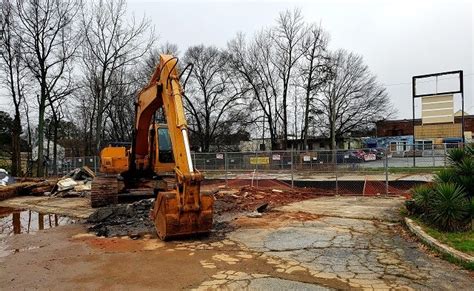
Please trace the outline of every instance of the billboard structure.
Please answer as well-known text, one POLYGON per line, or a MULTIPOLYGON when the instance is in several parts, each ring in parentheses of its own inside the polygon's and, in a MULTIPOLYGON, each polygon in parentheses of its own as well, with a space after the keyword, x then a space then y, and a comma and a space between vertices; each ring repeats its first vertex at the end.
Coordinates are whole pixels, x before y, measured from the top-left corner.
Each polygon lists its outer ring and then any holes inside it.
POLYGON ((422 124, 450 123, 454 123, 454 106, 453 95, 440 95, 438 96, 426 96, 421 98, 422 100, 422 124))
POLYGON ((412 120, 413 126, 413 141, 414 145, 413 158, 413 166, 416 166, 416 133, 422 136, 424 131, 427 132, 435 128, 439 128, 442 124, 445 128, 445 132, 456 131, 460 131, 463 143, 465 142, 464 131, 464 100, 463 73, 462 69, 455 71, 450 71, 431 74, 420 75, 412 77, 412 110, 413 116, 412 120), (461 122, 460 129, 454 122, 454 94, 461 94, 461 122), (421 114, 422 126, 421 130, 416 130, 415 125, 415 99, 421 98, 422 111, 421 114))

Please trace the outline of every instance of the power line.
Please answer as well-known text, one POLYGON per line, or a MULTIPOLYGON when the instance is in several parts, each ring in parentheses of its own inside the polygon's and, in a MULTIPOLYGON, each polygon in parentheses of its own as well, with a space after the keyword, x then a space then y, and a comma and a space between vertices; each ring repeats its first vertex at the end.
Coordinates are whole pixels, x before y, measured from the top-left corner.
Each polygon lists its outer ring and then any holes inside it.
MULTIPOLYGON (((456 77, 448 77, 446 78, 440 78, 437 80, 431 80, 419 81, 416 83, 427 83, 439 81, 452 79, 456 79, 456 77)), ((405 85, 412 85, 412 82, 401 82, 401 83, 383 84, 382 85, 386 87, 394 86, 405 85)), ((471 74, 464 74, 463 77, 474 76, 474 73, 469 73, 471 74)))

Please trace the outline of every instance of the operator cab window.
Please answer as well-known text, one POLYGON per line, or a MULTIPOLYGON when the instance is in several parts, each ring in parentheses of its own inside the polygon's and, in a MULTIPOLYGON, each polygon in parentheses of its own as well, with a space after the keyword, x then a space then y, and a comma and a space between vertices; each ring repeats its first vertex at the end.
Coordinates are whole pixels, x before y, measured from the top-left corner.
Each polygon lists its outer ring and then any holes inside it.
POLYGON ((169 134, 168 128, 158 128, 158 145, 159 151, 158 155, 160 164, 161 163, 173 163, 174 161, 171 142, 169 134))

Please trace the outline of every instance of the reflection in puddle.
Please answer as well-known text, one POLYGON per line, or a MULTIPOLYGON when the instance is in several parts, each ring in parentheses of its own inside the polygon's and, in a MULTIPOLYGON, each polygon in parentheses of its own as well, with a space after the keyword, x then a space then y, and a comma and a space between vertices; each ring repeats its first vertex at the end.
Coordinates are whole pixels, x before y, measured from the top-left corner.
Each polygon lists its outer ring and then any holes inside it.
POLYGON ((33 233, 37 231, 51 228, 62 225, 70 224, 75 222, 75 220, 68 217, 62 216, 55 214, 44 214, 29 210, 22 210, 5 207, 0 207, 0 238, 3 237, 15 234, 28 233, 33 233))
POLYGON ((13 254, 40 248, 40 246, 30 246, 23 248, 10 249, 5 242, 6 237, 17 234, 30 233, 34 233, 39 230, 47 229, 62 225, 70 224, 75 222, 75 220, 68 217, 62 216, 55 214, 49 214, 39 213, 34 211, 17 209, 5 207, 0 207, 0 258, 13 254))

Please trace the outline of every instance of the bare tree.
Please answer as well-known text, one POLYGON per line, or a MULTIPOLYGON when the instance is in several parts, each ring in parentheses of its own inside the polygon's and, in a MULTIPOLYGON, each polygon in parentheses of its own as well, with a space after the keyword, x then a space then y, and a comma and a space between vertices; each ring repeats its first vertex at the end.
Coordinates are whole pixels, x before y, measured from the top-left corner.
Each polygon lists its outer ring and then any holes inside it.
POLYGON ((227 52, 229 53, 228 64, 232 74, 239 78, 241 83, 245 90, 250 92, 257 105, 258 110, 267 124, 271 142, 272 149, 276 149, 278 137, 278 123, 280 115, 279 110, 277 79, 277 73, 275 68, 269 60, 272 53, 271 46, 271 42, 268 31, 262 31, 255 36, 250 45, 246 43, 245 38, 243 34, 239 34, 232 40, 228 44, 227 52))
POLYGON ((43 173, 44 124, 45 112, 48 106, 48 100, 51 94, 61 86, 64 74, 69 63, 72 59, 78 44, 77 35, 73 33, 73 22, 80 5, 79 0, 17 0, 17 9, 21 25, 21 31, 19 35, 24 46, 24 51, 23 56, 29 69, 36 80, 39 88, 38 103, 38 166, 37 175, 42 177, 43 173))
POLYGON ((291 82, 292 82, 293 74, 299 60, 303 56, 303 51, 299 50, 300 44, 305 35, 305 27, 302 15, 300 9, 296 9, 292 11, 288 10, 281 12, 277 20, 277 24, 271 32, 271 37, 275 50, 270 56, 270 60, 275 66, 278 71, 279 80, 281 88, 281 103, 283 134, 283 148, 286 149, 288 137, 288 99, 291 82))
POLYGON ((110 94, 114 97, 111 102, 106 111, 106 120, 107 122, 104 129, 106 138, 112 141, 130 141, 132 138, 132 132, 135 115, 135 107, 134 102, 136 99, 135 97, 143 85, 138 85, 148 83, 148 78, 139 79, 135 81, 131 72, 122 67, 113 76, 113 86, 110 86, 110 94))
POLYGON ((151 48, 155 40, 154 33, 149 21, 144 18, 139 21, 132 17, 129 22, 126 18, 126 0, 101 0, 93 1, 90 5, 83 9, 82 18, 85 40, 83 48, 83 56, 84 72, 89 86, 93 104, 90 104, 93 112, 95 139, 95 153, 100 150, 104 132, 105 116, 107 110, 115 97, 111 91, 111 86, 122 86, 114 82, 123 80, 114 76, 121 68, 133 65, 151 48))
POLYGON ((315 99, 316 106, 319 110, 319 119, 321 123, 326 129, 331 140, 331 148, 335 150, 337 140, 354 130, 364 129, 372 125, 375 121, 386 118, 394 114, 394 110, 390 103, 386 90, 376 81, 376 77, 371 74, 366 64, 364 64, 362 57, 344 50, 337 50, 332 57, 332 64, 333 76, 324 90, 320 97, 315 99))
POLYGON ((305 35, 301 43, 300 49, 303 57, 298 65, 298 72, 299 78, 296 79, 297 85, 303 89, 303 117, 301 137, 302 137, 305 149, 308 149, 308 132, 312 115, 314 100, 321 91, 330 76, 330 71, 331 67, 329 63, 329 58, 327 50, 328 37, 321 27, 313 23, 305 32, 305 35))
POLYGON ((19 175, 21 171, 21 151, 20 146, 22 129, 21 122, 21 106, 24 101, 26 77, 25 69, 25 65, 21 57, 22 43, 19 38, 17 28, 19 23, 15 10, 15 5, 9 0, 3 0, 1 8, 1 15, 3 20, 0 35, 1 67, 4 74, 1 74, 2 78, 7 89, 14 107, 14 117, 11 131, 12 133, 11 162, 12 160, 11 172, 13 176, 19 175))
MULTIPOLYGON (((53 146, 53 162, 52 166, 54 175, 58 175, 58 144, 59 136, 58 132, 60 128, 61 122, 63 119, 65 114, 63 112, 65 104, 68 100, 67 99, 77 87, 73 83, 72 78, 69 74, 69 82, 64 83, 60 88, 59 86, 60 91, 53 91, 48 94, 48 101, 50 106, 51 112, 51 120, 53 124, 52 132, 53 146)), ((49 144, 48 146, 48 152, 49 150, 49 144)), ((49 152, 48 155, 49 158, 49 152)))
MULTIPOLYGON (((300 11, 296 9, 292 11, 288 10, 280 13, 275 26, 256 33, 248 46, 242 34, 228 43, 228 50, 231 56, 231 67, 247 84, 252 93, 267 124, 273 149, 277 149, 278 143, 284 150, 287 146, 289 122, 289 104, 290 88, 295 86, 295 72, 302 56, 307 51, 302 49, 302 43, 305 37, 307 29, 300 11)), ((296 108, 294 114, 298 114, 296 108)))
POLYGON ((217 137, 224 135, 229 134, 242 128, 246 123, 248 115, 245 100, 242 96, 246 93, 241 91, 242 87, 236 84, 237 80, 233 78, 227 67, 227 55, 214 47, 206 47, 202 45, 189 47, 184 56, 185 62, 194 64, 194 69, 191 73, 185 97, 185 106, 191 117, 190 122, 192 134, 199 139, 201 150, 206 152, 210 150, 210 146, 217 143, 217 137))

